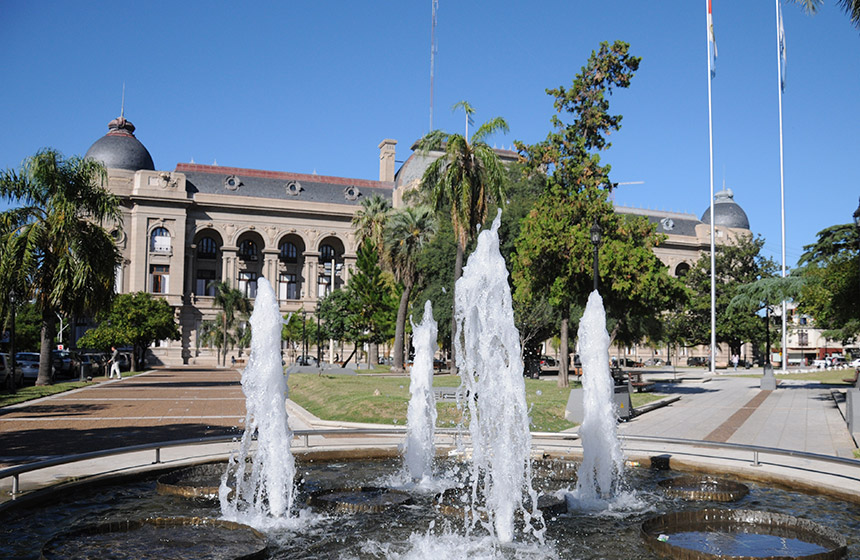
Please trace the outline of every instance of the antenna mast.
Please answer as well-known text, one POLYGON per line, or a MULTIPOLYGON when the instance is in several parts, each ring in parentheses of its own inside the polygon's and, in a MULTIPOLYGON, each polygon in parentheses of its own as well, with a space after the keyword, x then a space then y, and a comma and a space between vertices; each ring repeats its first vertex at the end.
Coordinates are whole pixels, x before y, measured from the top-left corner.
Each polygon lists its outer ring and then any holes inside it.
POLYGON ((431 28, 431 41, 430 64, 430 109, 429 130, 433 131, 434 89, 435 62, 436 46, 436 28, 437 18, 438 0, 431 0, 432 7, 431 28))
POLYGON ((122 92, 121 105, 121 113, 120 117, 124 119, 124 101, 125 87, 125 83, 123 82, 122 92))

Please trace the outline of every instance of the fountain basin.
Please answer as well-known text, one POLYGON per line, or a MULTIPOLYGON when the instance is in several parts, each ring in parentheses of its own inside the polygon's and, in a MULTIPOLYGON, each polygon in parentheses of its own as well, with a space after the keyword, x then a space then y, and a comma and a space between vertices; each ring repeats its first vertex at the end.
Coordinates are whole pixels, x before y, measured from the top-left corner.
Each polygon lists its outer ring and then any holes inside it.
POLYGON ((708 475, 684 475, 664 480, 658 483, 659 487, 668 495, 689 500, 704 501, 729 502, 738 501, 748 494, 749 490, 747 486, 738 482, 708 475))
POLYGON ((156 491, 164 495, 172 495, 195 499, 217 500, 221 481, 225 468, 223 463, 198 465, 174 471, 161 476, 157 480, 156 491))
POLYGON ((348 513, 365 512, 376 513, 391 508, 411 503, 411 498, 408 493, 387 488, 367 486, 348 488, 339 488, 313 492, 308 499, 308 504, 315 507, 319 507, 339 513, 348 513))
POLYGON ((56 535, 43 546, 41 559, 48 560, 74 558, 81 560, 110 558, 116 560, 184 560, 190 558, 206 558, 210 560, 253 560, 266 558, 268 554, 268 544, 266 536, 254 529, 245 525, 211 518, 181 517, 177 518, 153 518, 131 521, 127 520, 88 526, 56 535))
POLYGON ((663 557, 693 560, 722 558, 739 559, 770 559, 775 560, 792 559, 825 560, 843 558, 847 553, 846 540, 836 531, 805 519, 772 512, 743 510, 703 509, 705 510, 673 512, 647 520, 641 526, 643 537, 649 547, 663 557))

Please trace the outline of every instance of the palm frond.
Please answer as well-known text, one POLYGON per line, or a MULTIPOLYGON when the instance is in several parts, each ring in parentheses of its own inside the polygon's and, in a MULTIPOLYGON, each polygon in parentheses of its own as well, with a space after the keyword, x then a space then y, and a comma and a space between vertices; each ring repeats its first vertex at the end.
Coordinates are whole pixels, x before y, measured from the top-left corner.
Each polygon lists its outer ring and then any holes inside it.
POLYGON ((495 118, 482 124, 473 134, 471 138, 471 143, 474 144, 484 141, 484 139, 498 132, 507 133, 509 132, 509 127, 506 121, 501 117, 495 117, 495 118))

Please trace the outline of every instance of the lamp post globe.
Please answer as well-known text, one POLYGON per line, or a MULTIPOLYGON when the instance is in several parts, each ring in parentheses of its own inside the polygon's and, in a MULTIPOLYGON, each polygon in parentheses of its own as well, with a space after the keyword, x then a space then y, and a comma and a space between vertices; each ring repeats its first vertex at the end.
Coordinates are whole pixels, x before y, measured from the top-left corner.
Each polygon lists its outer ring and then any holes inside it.
POLYGON ((590 229, 590 237, 593 244, 593 252, 594 262, 593 267, 594 291, 598 291, 599 282, 598 261, 598 249, 601 237, 601 229, 595 217, 594 222, 590 229))

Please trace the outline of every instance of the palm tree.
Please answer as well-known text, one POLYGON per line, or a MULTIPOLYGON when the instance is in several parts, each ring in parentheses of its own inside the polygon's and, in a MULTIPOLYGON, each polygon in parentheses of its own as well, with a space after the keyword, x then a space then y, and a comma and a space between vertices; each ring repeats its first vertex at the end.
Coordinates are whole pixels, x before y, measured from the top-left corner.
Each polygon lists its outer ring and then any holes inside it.
POLYGON ((21 205, 0 214, 0 290, 5 294, 14 288, 21 298, 34 301, 41 315, 40 367, 36 385, 51 384, 51 349, 56 331, 57 313, 72 316, 92 315, 109 306, 114 294, 115 269, 120 262, 120 254, 110 234, 103 228, 103 224, 118 224, 121 220, 119 199, 105 188, 106 170, 101 164, 93 160, 76 157, 65 159, 55 150, 45 149, 26 159, 19 171, 7 170, 0 173, 0 198, 21 205))
POLYGON ((352 221, 352 225, 356 228, 356 235, 358 243, 362 244, 366 239, 372 241, 376 247, 382 247, 383 239, 383 231, 384 225, 391 208, 390 201, 375 193, 372 197, 362 200, 361 207, 355 214, 352 221))
POLYGON ((384 252, 392 266, 395 278, 404 285, 398 309, 395 334, 393 370, 402 370, 404 363, 404 338, 406 318, 410 295, 417 278, 416 264, 418 255, 427 241, 435 234, 436 224, 433 212, 427 205, 417 207, 406 207, 391 214, 384 231, 384 252))
POLYGON ((226 365, 226 355, 230 342, 242 343, 242 334, 239 323, 240 319, 250 314, 252 310, 251 302, 240 289, 231 288, 229 282, 213 282, 215 291, 214 304, 222 309, 220 314, 221 323, 220 334, 222 338, 221 353, 222 365, 226 365))
MULTIPOLYGON (((860 28, 860 0, 837 0, 837 2, 849 16, 853 25, 858 28, 860 28)), ((818 7, 823 3, 823 0, 792 0, 794 3, 801 4, 808 13, 813 14, 817 11, 818 7)))
MULTIPOLYGON (((421 152, 442 151, 443 155, 431 163, 424 173, 421 182, 421 188, 437 212, 450 205, 452 225, 457 239, 457 251, 455 261, 454 282, 462 275, 463 259, 466 245, 474 237, 478 225, 483 224, 491 199, 500 204, 504 203, 504 197, 506 176, 501 162, 493 149, 484 142, 487 137, 499 131, 508 132, 509 128, 504 118, 496 117, 480 126, 468 140, 466 136, 455 134, 448 134, 438 130, 428 133, 419 143, 418 147, 421 152)), ((453 109, 463 108, 467 118, 466 132, 468 136, 468 125, 474 110, 466 101, 460 101, 453 109)), ((452 316, 452 350, 456 331, 452 316)))

